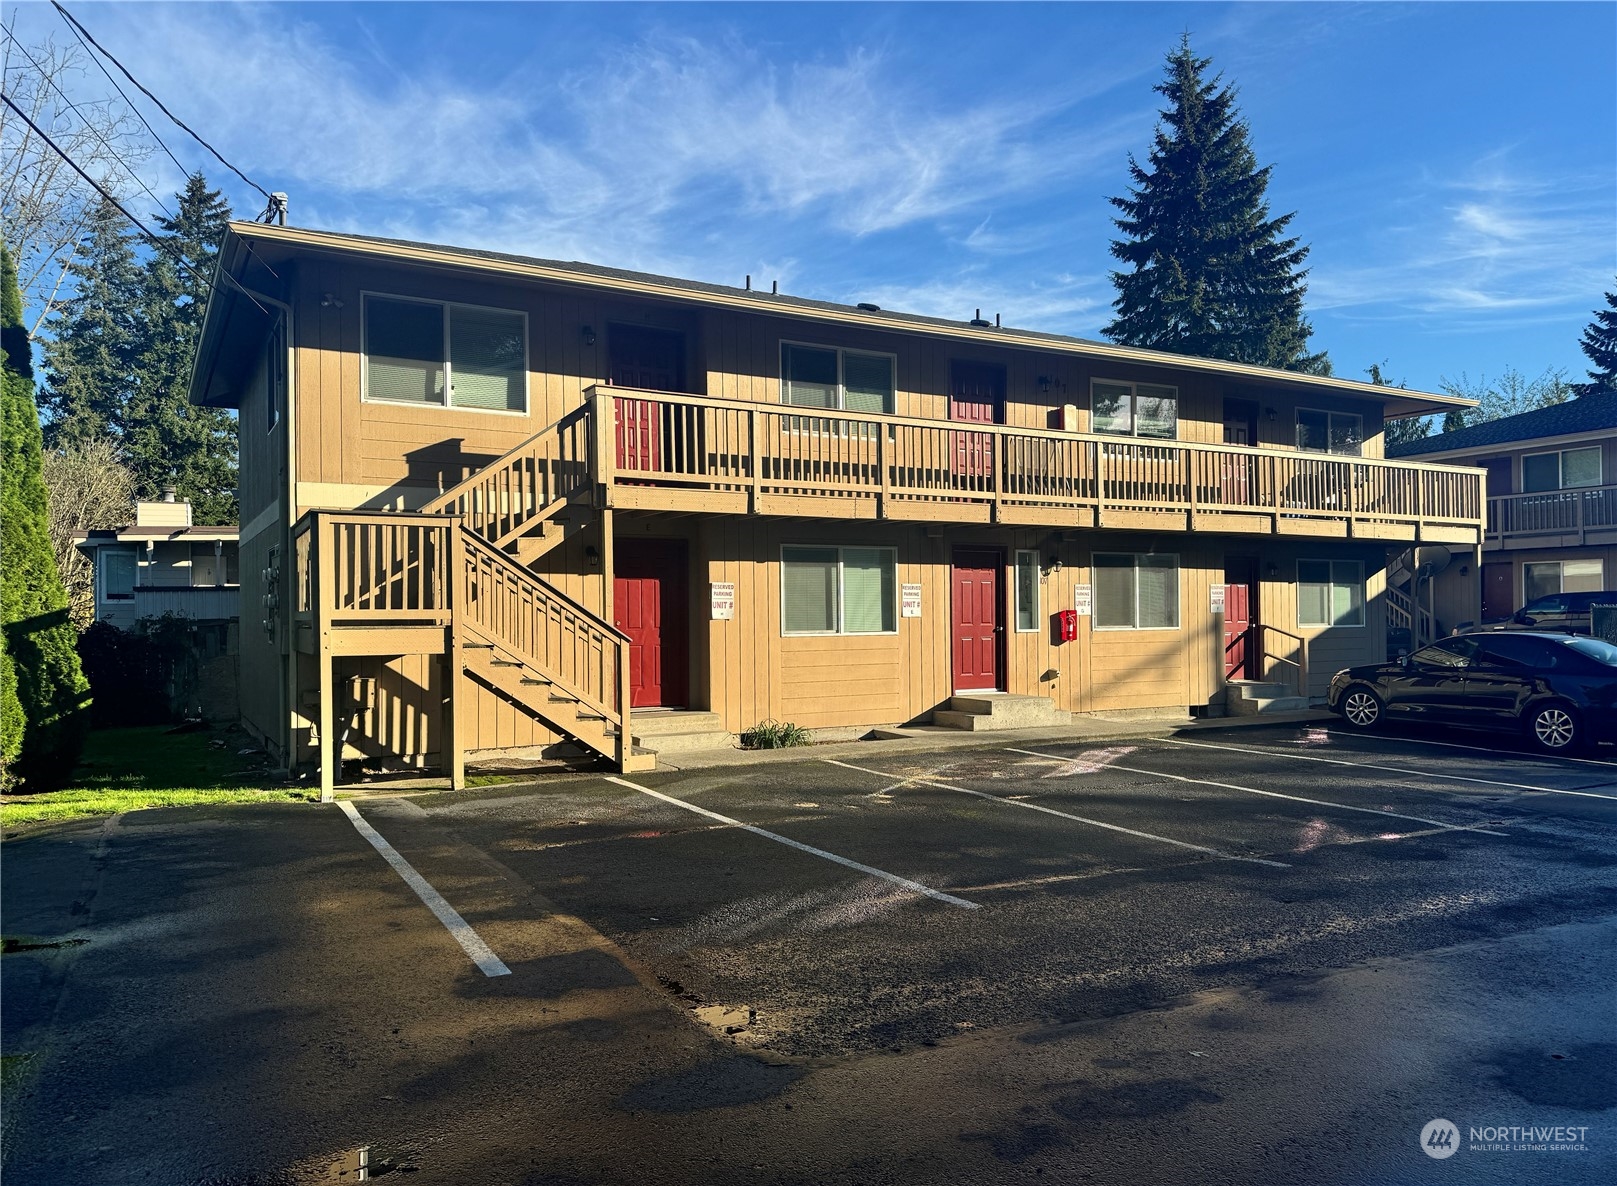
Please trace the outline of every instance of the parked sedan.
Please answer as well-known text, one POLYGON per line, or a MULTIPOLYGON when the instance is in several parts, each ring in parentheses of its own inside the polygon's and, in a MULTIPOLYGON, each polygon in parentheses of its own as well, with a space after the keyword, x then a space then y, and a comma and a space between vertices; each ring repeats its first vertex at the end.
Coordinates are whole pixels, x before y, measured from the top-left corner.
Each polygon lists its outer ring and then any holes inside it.
POLYGON ((1540 750, 1565 753, 1597 741, 1617 741, 1617 645, 1590 637, 1556 633, 1473 633, 1447 638, 1393 663, 1360 666, 1337 672, 1330 685, 1327 704, 1351 726, 1367 730, 1395 720, 1440 722, 1489 728, 1520 728, 1540 750))
POLYGON ((1547 595, 1530 601, 1510 617, 1484 620, 1478 630, 1521 630, 1562 631, 1575 634, 1588 634, 1592 632, 1592 606, 1597 605, 1617 605, 1617 591, 1585 592, 1547 595))

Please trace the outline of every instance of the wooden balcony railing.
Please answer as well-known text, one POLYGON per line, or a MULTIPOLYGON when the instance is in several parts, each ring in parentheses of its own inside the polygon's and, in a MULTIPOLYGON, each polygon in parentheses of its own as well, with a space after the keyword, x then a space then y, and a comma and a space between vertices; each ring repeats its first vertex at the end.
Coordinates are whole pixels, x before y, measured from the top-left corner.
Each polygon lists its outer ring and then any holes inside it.
POLYGON ((451 619, 450 552, 456 521, 447 517, 412 514, 320 511, 307 513, 294 528, 294 619, 336 625, 348 623, 411 625, 447 625, 451 619))
POLYGON ((1557 544, 1589 542, 1590 533, 1595 532, 1617 539, 1617 484, 1593 487, 1491 497, 1487 501, 1486 542, 1494 544, 1544 542, 1557 544))
POLYGON ((596 433, 598 476, 614 506, 802 515, 1090 526, 1255 529, 1290 534, 1360 535, 1477 542, 1483 513, 1481 470, 1189 442, 1156 441, 984 425, 967 429, 937 421, 598 387, 591 389, 594 420, 614 425, 611 434, 596 433))

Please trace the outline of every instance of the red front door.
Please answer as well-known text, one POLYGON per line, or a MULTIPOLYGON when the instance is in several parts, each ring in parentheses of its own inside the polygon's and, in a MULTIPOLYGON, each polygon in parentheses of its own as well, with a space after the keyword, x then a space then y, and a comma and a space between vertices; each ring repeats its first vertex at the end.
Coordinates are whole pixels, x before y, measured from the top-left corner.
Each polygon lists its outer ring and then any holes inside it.
POLYGON ((997 690, 1003 688, 1001 661, 1003 634, 1003 608, 1000 585, 1003 556, 998 550, 961 548, 954 551, 952 575, 953 661, 953 686, 956 691, 997 690))
POLYGON ((684 707, 687 702, 688 567, 684 540, 620 539, 615 542, 614 624, 630 638, 630 707, 684 707))
MULTIPOLYGON (((683 388, 683 336, 676 332, 635 326, 609 325, 609 384, 642 390, 677 392, 683 388)), ((661 468, 659 405, 648 401, 619 399, 617 403, 616 443, 618 469, 656 470, 661 468)))
POLYGON ((1225 603, 1224 626, 1226 679, 1256 679, 1255 661, 1257 609, 1256 560, 1252 558, 1227 557, 1225 571, 1225 603))
MULTIPOLYGON (((988 364, 955 360, 951 362, 950 383, 950 419, 958 421, 992 424, 1002 421, 1006 386, 1006 374, 1003 367, 988 364)), ((954 471, 958 476, 991 477, 993 461, 993 437, 986 433, 957 432, 953 434, 954 471)))

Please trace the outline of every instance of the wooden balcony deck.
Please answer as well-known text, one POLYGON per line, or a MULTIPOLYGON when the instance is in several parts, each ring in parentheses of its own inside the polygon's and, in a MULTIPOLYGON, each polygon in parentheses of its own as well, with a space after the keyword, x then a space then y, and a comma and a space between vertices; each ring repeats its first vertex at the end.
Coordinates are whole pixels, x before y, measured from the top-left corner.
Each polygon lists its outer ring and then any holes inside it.
POLYGON ((1475 469, 1287 451, 989 426, 958 428, 946 422, 736 401, 598 386, 591 393, 595 425, 612 424, 611 434, 595 432, 594 467, 608 505, 620 509, 1175 531, 1479 543, 1483 524, 1483 473, 1475 469))
POLYGON ((1508 549, 1617 544, 1617 484, 1593 487, 1491 497, 1487 501, 1485 546, 1508 549))

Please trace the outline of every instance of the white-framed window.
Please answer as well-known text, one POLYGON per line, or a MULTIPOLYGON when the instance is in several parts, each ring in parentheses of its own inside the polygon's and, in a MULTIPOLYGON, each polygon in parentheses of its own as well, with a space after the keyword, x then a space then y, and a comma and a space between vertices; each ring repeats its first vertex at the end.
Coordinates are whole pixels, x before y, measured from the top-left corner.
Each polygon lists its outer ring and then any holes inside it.
POLYGON ((279 423, 288 398, 288 370, 286 318, 283 314, 277 316, 268 339, 266 359, 266 431, 273 432, 279 423))
POLYGON ((1365 623, 1365 588, 1362 562, 1356 561, 1334 560, 1298 560, 1297 588, 1298 624, 1304 626, 1362 627, 1365 623))
POLYGON ((1588 559, 1523 563, 1523 604, 1538 598, 1562 593, 1581 592, 1599 592, 1605 588, 1603 562, 1600 558, 1588 559))
POLYGON ((132 600, 136 583, 137 559, 133 549, 123 548, 104 548, 100 550, 101 568, 101 600, 132 600))
POLYGON ((892 414, 895 408, 896 374, 896 355, 793 342, 782 341, 781 346, 781 402, 789 405, 822 409, 892 414))
POLYGON ((1363 417, 1357 414, 1300 408, 1296 412, 1296 446, 1298 450, 1356 456, 1361 455, 1363 442, 1363 417))
POLYGON ((1039 553, 1033 550, 1018 550, 1015 554, 1014 583, 1015 595, 1015 631, 1020 632, 1033 632, 1039 630, 1040 600, 1040 580, 1039 553))
POLYGON ((1523 455, 1521 492, 1528 493, 1552 491, 1601 485, 1603 480, 1602 449, 1599 445, 1535 454, 1523 455))
POLYGON ((1177 439, 1177 387, 1096 379, 1091 383, 1091 431, 1095 433, 1165 439, 1177 439))
POLYGON ((787 546, 782 546, 782 634, 789 635, 874 634, 896 633, 896 549, 888 547, 787 546))
POLYGON ((1093 556, 1094 595, 1093 624, 1095 629, 1177 629, 1179 625, 1179 556, 1171 554, 1112 554, 1098 553, 1093 556))
POLYGON ((364 400, 522 414, 527 410, 527 316, 521 311, 372 294, 363 295, 364 400))

